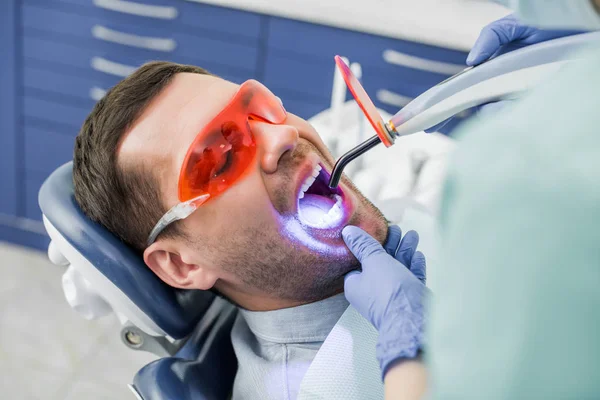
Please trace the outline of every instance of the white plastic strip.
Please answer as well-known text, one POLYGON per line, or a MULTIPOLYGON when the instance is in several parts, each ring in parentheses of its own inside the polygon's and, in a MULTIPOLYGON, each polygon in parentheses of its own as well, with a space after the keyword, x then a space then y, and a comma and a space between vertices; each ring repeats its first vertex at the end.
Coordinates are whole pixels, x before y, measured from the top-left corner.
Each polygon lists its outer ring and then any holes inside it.
POLYGON ((93 0, 93 4, 97 7, 113 11, 134 15, 159 19, 170 20, 177 18, 178 14, 178 10, 176 7, 168 6, 157 6, 123 0, 93 0))
POLYGON ((90 63, 92 68, 97 71, 116 76, 121 77, 126 77, 135 71, 138 68, 128 65, 114 62, 106 59, 102 57, 93 57, 90 63))
POLYGON ((376 92, 376 99, 382 103, 400 108, 406 106, 409 102, 413 100, 412 98, 395 93, 385 89, 381 89, 376 92))
POLYGON ((465 68, 465 65, 461 65, 439 61, 436 61, 410 55, 393 50, 389 49, 383 51, 382 56, 385 62, 392 64, 430 72, 451 75, 459 72, 465 68))
POLYGON ((177 46, 175 40, 167 38, 149 37, 125 33, 107 28, 100 25, 94 25, 91 30, 92 36, 97 39, 127 46, 164 52, 172 52, 177 46))
POLYGON ((134 395, 137 400, 144 400, 141 396, 141 395, 138 391, 133 384, 127 384, 128 387, 134 395))
POLYGON ((98 101, 104 97, 107 91, 98 87, 95 86, 91 88, 90 87, 89 96, 92 100, 97 102, 98 101))

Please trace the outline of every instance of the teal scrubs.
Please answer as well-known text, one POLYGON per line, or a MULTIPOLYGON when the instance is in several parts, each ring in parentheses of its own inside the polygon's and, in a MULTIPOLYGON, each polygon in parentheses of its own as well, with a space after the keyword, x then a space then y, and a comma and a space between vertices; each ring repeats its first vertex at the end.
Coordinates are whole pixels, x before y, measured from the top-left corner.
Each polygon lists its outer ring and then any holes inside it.
POLYGON ((492 117, 482 118, 462 126, 458 138, 460 143, 449 172, 441 214, 441 265, 438 289, 431 300, 428 356, 432 399, 600 399, 600 51, 599 47, 585 51, 585 58, 568 66, 553 79, 492 117))

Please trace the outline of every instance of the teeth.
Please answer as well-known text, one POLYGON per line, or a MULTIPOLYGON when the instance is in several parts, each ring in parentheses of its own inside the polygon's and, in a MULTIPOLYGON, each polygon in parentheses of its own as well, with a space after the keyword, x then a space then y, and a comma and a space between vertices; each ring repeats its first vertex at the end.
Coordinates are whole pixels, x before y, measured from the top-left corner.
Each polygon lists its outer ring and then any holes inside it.
MULTIPOLYGON (((342 204, 342 197, 338 195, 332 195, 336 202, 326 214, 324 214, 321 220, 318 225, 325 227, 329 225, 333 225, 339 221, 343 215, 342 204)), ((314 168, 310 176, 306 180, 302 186, 299 196, 299 200, 305 197, 305 193, 315 181, 317 177, 322 169, 322 167, 317 164, 314 168)))
POLYGON ((328 212, 328 213, 323 216, 319 224, 319 225, 326 226, 337 222, 341 218, 343 213, 341 208, 342 200, 341 196, 337 195, 334 195, 336 202, 332 208, 328 212))
POLYGON ((313 170, 312 175, 313 177, 317 177, 320 172, 322 169, 322 167, 321 166, 317 164, 313 170))
POLYGON ((304 183, 301 188, 301 194, 300 198, 304 198, 304 193, 314 182, 322 169, 322 167, 321 166, 317 164, 314 168, 311 174, 304 183))
POLYGON ((311 176, 306 180, 301 189, 302 192, 304 192, 314 183, 315 179, 316 178, 311 176))

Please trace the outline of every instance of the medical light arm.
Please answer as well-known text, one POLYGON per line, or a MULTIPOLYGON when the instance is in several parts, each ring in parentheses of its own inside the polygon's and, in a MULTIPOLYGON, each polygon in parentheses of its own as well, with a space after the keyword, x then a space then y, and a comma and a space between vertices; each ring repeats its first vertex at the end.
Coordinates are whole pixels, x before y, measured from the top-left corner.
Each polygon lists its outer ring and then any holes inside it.
POLYGON ((363 110, 371 122, 378 134, 343 155, 333 168, 329 184, 331 188, 337 187, 344 168, 351 161, 377 145, 377 138, 388 147, 393 145, 397 137, 413 134, 429 128, 469 108, 499 100, 515 98, 548 78, 567 62, 578 58, 573 52, 584 45, 600 41, 600 31, 555 39, 522 48, 499 56, 475 67, 469 67, 428 90, 405 106, 385 124, 379 124, 381 117, 372 115, 375 107, 362 88, 356 88, 359 83, 346 73, 345 80, 363 110))

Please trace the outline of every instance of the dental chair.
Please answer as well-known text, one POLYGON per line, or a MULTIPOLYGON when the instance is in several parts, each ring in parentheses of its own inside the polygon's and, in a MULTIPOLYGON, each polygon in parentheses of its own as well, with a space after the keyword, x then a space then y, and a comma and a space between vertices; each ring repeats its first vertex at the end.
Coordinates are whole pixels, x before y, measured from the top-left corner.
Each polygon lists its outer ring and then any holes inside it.
POLYGON ((230 397, 237 365, 230 338, 230 333, 237 311, 234 306, 211 292, 196 290, 182 290, 168 286, 153 274, 136 253, 103 227, 87 218, 75 202, 72 178, 72 163, 67 163, 52 173, 43 184, 39 193, 39 204, 43 214, 43 222, 51 240, 48 251, 49 258, 55 264, 67 267, 62 279, 64 293, 69 305, 86 319, 96 319, 114 311, 122 325, 120 335, 124 344, 131 349, 151 352, 161 357, 145 366, 137 373, 129 387, 139 400, 192 400, 224 399, 230 397))

